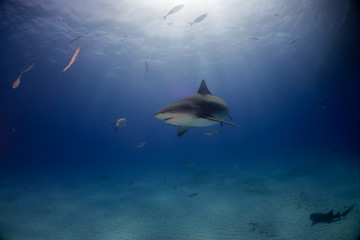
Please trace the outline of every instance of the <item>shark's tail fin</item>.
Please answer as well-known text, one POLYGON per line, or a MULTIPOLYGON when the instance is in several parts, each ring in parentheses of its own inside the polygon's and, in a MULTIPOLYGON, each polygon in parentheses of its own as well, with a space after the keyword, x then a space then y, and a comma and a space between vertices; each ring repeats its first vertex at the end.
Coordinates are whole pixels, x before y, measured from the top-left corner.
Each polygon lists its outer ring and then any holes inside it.
POLYGON ((354 203, 351 207, 342 213, 341 212, 341 216, 345 217, 353 208, 355 205, 354 203))

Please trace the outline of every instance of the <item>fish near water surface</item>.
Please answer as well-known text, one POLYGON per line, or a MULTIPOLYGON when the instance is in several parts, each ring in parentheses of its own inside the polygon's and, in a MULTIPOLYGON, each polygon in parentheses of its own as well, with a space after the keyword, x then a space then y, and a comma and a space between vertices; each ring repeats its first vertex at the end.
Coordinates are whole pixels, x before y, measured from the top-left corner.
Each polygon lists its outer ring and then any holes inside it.
POLYGON ((207 14, 202 14, 204 15, 201 15, 194 20, 193 22, 189 22, 189 23, 191 27, 194 23, 198 23, 204 20, 207 16, 207 14))
POLYGON ((80 49, 80 47, 78 47, 74 52, 68 64, 60 73, 61 73, 65 72, 69 67, 70 69, 70 67, 75 61, 78 56, 80 49))
POLYGON ((175 13, 182 9, 184 6, 183 4, 179 5, 178 5, 172 8, 167 14, 167 15, 164 16, 164 21, 166 18, 166 17, 175 13))
POLYGON ((78 36, 70 41, 67 45, 67 47, 68 47, 78 41, 83 37, 79 35, 80 36, 78 36))
POLYGON ((194 127, 201 127, 214 125, 218 123, 231 125, 238 126, 238 125, 224 120, 229 117, 228 112, 228 107, 225 101, 211 94, 206 85, 205 80, 202 80, 200 87, 197 93, 195 94, 179 100, 165 107, 154 114, 155 117, 161 120, 164 120, 166 124, 180 126, 178 132, 177 136, 182 136, 189 128, 194 127))
POLYGON ((149 69, 148 64, 147 60, 146 62, 145 60, 145 74, 144 79, 146 79, 148 74, 149 69))

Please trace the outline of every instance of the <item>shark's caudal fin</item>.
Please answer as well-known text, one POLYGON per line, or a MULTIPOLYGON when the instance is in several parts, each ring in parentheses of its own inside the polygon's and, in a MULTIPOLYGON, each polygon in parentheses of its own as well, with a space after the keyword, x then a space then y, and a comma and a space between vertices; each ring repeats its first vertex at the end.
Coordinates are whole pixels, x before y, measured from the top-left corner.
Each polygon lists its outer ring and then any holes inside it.
POLYGON ((198 91, 198 94, 205 95, 207 94, 212 95, 210 91, 209 91, 207 86, 205 82, 205 80, 202 80, 201 84, 198 91))
POLYGON ((341 216, 345 217, 352 209, 355 205, 354 203, 352 206, 341 214, 341 216))
POLYGON ((223 124, 223 123, 235 126, 240 126, 238 125, 237 124, 222 120, 212 117, 207 116, 203 116, 205 117, 201 117, 212 121, 218 122, 223 124))
POLYGON ((191 126, 185 126, 181 125, 179 128, 177 135, 179 137, 183 135, 190 127, 191 129, 191 126))

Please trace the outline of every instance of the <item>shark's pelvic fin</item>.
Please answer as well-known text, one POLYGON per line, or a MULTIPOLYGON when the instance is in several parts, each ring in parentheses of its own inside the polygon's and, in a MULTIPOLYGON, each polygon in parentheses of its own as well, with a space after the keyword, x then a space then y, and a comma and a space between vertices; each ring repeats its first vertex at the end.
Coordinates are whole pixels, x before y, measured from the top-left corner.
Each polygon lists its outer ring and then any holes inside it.
POLYGON ((206 116, 201 117, 212 121, 218 122, 223 124, 223 123, 235 126, 240 126, 238 125, 237 124, 222 120, 212 117, 206 116))
POLYGON ((210 91, 209 91, 207 86, 205 82, 205 80, 202 80, 201 84, 198 91, 198 94, 205 95, 207 94, 212 95, 210 91))
POLYGON ((179 137, 183 135, 190 127, 191 129, 191 126, 185 126, 181 125, 179 128, 177 135, 179 137))

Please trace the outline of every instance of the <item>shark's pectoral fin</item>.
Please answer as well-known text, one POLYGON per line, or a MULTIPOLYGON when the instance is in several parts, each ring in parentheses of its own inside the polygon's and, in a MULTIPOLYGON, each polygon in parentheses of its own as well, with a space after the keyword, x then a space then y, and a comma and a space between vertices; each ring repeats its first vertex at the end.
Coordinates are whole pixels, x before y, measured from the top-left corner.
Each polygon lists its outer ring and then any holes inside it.
POLYGON ((238 125, 237 124, 222 120, 212 117, 208 116, 204 116, 201 118, 209 119, 207 120, 215 121, 221 123, 223 123, 235 126, 240 126, 238 125))
POLYGON ((191 129, 191 126, 185 126, 181 125, 178 130, 177 136, 179 137, 183 135, 190 127, 191 129))

